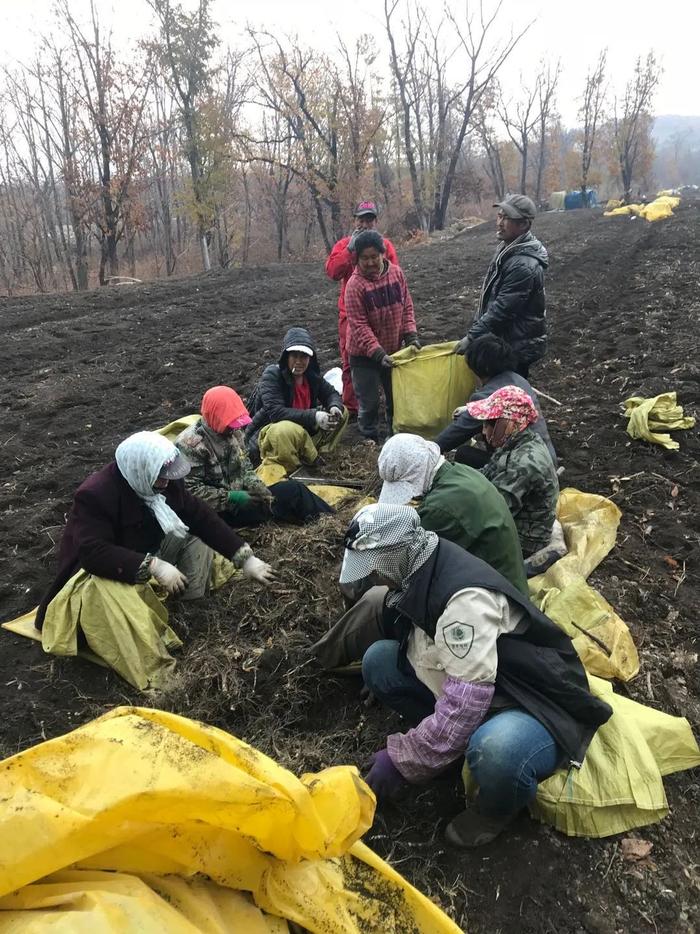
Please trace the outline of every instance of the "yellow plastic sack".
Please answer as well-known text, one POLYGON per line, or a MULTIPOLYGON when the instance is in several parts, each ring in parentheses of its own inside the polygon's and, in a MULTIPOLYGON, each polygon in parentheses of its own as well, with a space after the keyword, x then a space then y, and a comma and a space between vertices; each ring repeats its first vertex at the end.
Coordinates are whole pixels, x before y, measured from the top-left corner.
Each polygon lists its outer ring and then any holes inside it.
POLYGON ((454 354, 456 342, 425 346, 418 352, 413 348, 406 348, 396 353, 392 357, 396 364, 392 371, 393 415, 393 432, 405 432, 417 434, 430 440, 451 422, 454 409, 466 402, 474 390, 476 383, 475 376, 467 367, 463 356, 454 354))
POLYGON ((569 552, 545 572, 528 581, 530 596, 534 603, 570 636, 585 668, 590 674, 627 681, 639 672, 639 657, 629 629, 603 597, 586 583, 586 579, 614 546, 621 514, 616 505, 604 497, 568 488, 561 491, 558 507, 558 517, 563 527, 569 552))
POLYGON ((266 914, 293 921, 318 934, 430 934, 455 934, 460 930, 431 902, 358 841, 372 821, 376 799, 353 767, 339 766, 299 779, 253 748, 222 731, 158 710, 122 707, 64 736, 41 744, 2 762, 0 775, 0 928, 21 932, 41 930, 50 906, 52 930, 101 932, 282 931, 266 914), (251 894, 257 912, 247 897, 231 899, 229 889, 251 894))
POLYGON ((633 204, 618 206, 610 209, 612 202, 608 203, 604 216, 614 216, 635 215, 652 222, 668 218, 673 215, 673 211, 680 203, 680 199, 663 193, 653 201, 648 204, 633 204))
POLYGON ((581 768, 558 772, 539 786, 532 812, 535 816, 571 836, 604 837, 659 821, 669 812, 662 776, 700 765, 700 750, 687 720, 669 715, 615 694, 608 682, 589 676, 591 691, 613 707, 613 717, 596 732, 581 768))
POLYGON ((629 418, 627 432, 632 438, 644 440, 660 445, 669 450, 678 450, 680 446, 678 442, 672 439, 669 434, 659 430, 689 429, 695 426, 695 418, 691 416, 684 416, 682 407, 677 402, 676 392, 667 392, 651 398, 632 397, 624 401, 624 415, 629 418))
POLYGON ((200 418, 200 414, 196 413, 195 414, 184 416, 156 430, 159 433, 174 443, 179 434, 193 424, 200 418))

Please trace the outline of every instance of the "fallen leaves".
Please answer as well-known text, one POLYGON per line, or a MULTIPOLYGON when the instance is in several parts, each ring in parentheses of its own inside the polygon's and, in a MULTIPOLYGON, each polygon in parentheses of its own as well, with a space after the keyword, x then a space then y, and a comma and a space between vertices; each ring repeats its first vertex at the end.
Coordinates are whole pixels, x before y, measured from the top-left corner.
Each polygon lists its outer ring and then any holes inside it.
POLYGON ((622 839, 620 845, 623 858, 626 862, 650 864, 649 857, 653 848, 653 843, 638 837, 629 836, 622 839))

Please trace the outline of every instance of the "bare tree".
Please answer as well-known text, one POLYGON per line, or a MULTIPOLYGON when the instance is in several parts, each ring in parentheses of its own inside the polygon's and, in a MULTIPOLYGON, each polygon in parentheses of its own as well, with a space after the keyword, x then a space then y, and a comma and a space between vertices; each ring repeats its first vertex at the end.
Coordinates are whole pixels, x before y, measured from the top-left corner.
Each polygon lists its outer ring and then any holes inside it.
POLYGON ((530 148, 533 138, 533 133, 538 122, 538 107, 541 77, 539 74, 529 89, 523 82, 523 95, 514 106, 502 99, 498 107, 499 115, 505 126, 509 137, 520 155, 520 171, 519 192, 527 194, 527 172, 529 161, 530 148))
POLYGON ((582 124, 581 162, 581 182, 580 187, 583 207, 589 207, 588 185, 589 175, 595 146, 597 130, 602 117, 605 95, 605 85, 607 54, 607 49, 601 51, 594 67, 588 71, 579 113, 579 118, 582 124))
POLYGON ((632 186, 636 165, 644 147, 648 144, 648 127, 653 99, 661 77, 661 68, 651 50, 644 61, 640 56, 636 62, 633 76, 627 84, 622 99, 615 98, 613 120, 614 141, 619 169, 625 200, 630 200, 632 186))
POLYGON ((547 136, 550 122, 554 116, 555 95, 561 71, 559 60, 553 69, 550 65, 543 62, 538 81, 538 113, 537 118, 538 140, 537 169, 535 189, 535 200, 538 205, 541 201, 543 180, 547 156, 547 136))

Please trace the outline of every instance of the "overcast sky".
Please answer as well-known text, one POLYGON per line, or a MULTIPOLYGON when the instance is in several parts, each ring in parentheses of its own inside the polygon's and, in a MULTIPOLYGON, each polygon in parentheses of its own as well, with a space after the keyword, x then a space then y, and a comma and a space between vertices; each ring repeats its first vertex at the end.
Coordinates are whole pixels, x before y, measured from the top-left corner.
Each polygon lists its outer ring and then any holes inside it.
MULTIPOLYGON (((695 0, 666 0, 654 3, 644 0, 586 0, 585 4, 562 0, 504 0, 500 18, 502 34, 520 30, 530 20, 536 20, 502 73, 502 84, 516 98, 522 73, 527 81, 528 68, 536 68, 540 58, 561 59, 562 67, 558 104, 565 123, 575 124, 579 98, 587 69, 603 47, 608 47, 609 75, 613 87, 622 89, 637 56, 653 48, 662 62, 664 72, 655 108, 657 114, 699 115, 698 82, 691 65, 700 53, 697 40, 700 35, 700 4, 695 0)), ((233 43, 246 21, 285 33, 297 33, 303 42, 332 51, 336 31, 351 41, 362 32, 376 34, 379 43, 383 42, 383 0, 255 0, 251 4, 225 0, 215 0, 215 13, 221 25, 221 40, 233 43)), ((38 31, 52 31, 51 0, 0 0, 0 54, 7 65, 31 57, 38 31)), ((95 0, 102 19, 113 24, 115 36, 124 43, 147 32, 152 15, 145 0, 95 0)), ((425 4, 439 19, 442 8, 441 0, 425 0, 425 4)), ((71 0, 76 14, 89 9, 89 0, 71 0)), ((453 9, 460 10, 459 0, 454 0, 453 9)))

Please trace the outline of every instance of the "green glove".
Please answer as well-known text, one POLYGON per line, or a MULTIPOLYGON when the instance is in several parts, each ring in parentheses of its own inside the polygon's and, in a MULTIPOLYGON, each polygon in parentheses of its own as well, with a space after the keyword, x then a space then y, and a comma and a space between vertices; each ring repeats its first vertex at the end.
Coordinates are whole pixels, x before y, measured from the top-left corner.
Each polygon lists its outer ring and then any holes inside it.
POLYGON ((242 506, 250 502, 251 498, 249 493, 243 490, 232 490, 228 492, 228 503, 232 505, 242 506))

